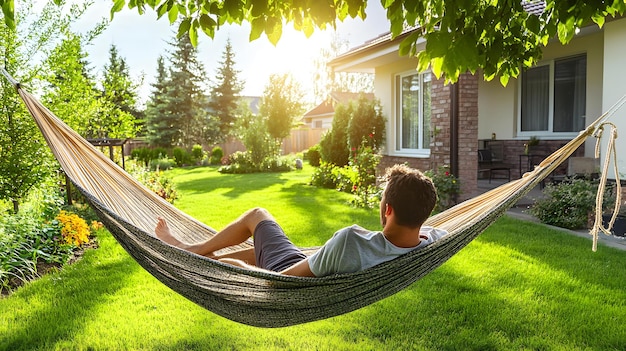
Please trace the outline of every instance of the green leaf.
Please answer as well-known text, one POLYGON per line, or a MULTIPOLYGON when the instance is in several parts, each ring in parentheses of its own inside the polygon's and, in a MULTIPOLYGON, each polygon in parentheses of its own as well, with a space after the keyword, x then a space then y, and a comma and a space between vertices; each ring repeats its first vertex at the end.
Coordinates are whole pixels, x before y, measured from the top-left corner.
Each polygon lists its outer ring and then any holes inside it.
POLYGON ((500 76, 500 83, 501 83, 503 87, 506 87, 510 78, 508 74, 505 73, 500 76))
POLYGON ((113 5, 110 11, 111 19, 113 19, 114 14, 122 10, 125 4, 125 0, 115 0, 113 3, 113 5))
POLYGON ((601 28, 602 28, 605 22, 605 17, 602 15, 598 13, 597 13, 592 16, 592 20, 601 28))
POLYGON ((450 45, 451 37, 449 33, 438 32, 434 32, 427 35, 426 49, 429 53, 431 57, 443 57, 448 51, 450 45))
POLYGON ((207 14, 202 14, 199 19, 199 22, 200 26, 203 30, 210 29, 214 31, 217 22, 207 14))
POLYGON ((431 65, 433 74, 439 79, 442 75, 443 66, 444 62, 444 58, 442 57, 436 57, 431 60, 431 65))
POLYGON ((198 38, 197 33, 198 22, 194 20, 192 24, 189 29, 189 36, 191 44, 195 47, 197 47, 198 38))
POLYGON ((269 40, 273 45, 277 44, 282 35, 282 21, 279 19, 274 18, 270 18, 268 21, 268 25, 266 27, 265 32, 269 40))
POLYGON ((315 29, 313 21, 309 18, 305 18, 303 21, 301 28, 301 30, 305 35, 308 39, 314 32, 314 28, 315 29))
POLYGON ((177 20, 178 16, 178 6, 172 6, 168 12, 168 17, 170 24, 174 23, 177 20))
POLYGON ((526 28, 536 35, 538 35, 540 31, 540 21, 538 17, 534 15, 530 15, 526 21, 526 28))
POLYGON ((157 19, 160 19, 164 14, 168 12, 168 8, 167 4, 169 3, 165 2, 158 7, 156 11, 157 13, 157 19))
POLYGON ((191 20, 190 18, 186 18, 180 23, 177 34, 177 38, 181 38, 182 36, 183 35, 188 32, 191 26, 191 20))
POLYGON ((253 19, 251 23, 251 29, 249 39, 250 42, 259 38, 263 32, 265 28, 265 20, 262 16, 257 18, 253 19))
POLYGON ((14 1, 12 0, 5 0, 2 4, 2 9, 4 16, 5 23, 11 30, 15 30, 14 11, 14 1))
POLYGON ((427 52, 423 51, 422 51, 417 54, 418 63, 417 70, 420 72, 424 72, 429 69, 430 63, 430 57, 427 52))
POLYGON ((252 6, 251 11, 251 15, 255 18, 259 17, 263 15, 264 15, 267 10, 267 0, 252 0, 251 3, 252 6))

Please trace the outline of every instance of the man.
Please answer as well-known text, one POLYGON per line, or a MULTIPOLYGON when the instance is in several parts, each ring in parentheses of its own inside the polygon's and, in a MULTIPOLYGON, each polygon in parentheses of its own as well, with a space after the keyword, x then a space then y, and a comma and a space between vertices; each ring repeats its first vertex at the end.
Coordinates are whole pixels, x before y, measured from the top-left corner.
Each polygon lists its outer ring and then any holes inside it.
POLYGON ((436 191, 431 179, 425 176, 419 171, 403 165, 395 165, 387 170, 385 177, 386 183, 380 204, 380 217, 383 228, 381 232, 370 231, 355 225, 338 230, 313 256, 308 257, 292 244, 269 212, 260 208, 249 210, 207 241, 192 245, 181 242, 172 236, 164 218, 159 218, 155 231, 158 238, 170 244, 192 252, 214 258, 223 262, 247 268, 268 270, 287 275, 317 277, 340 273, 354 272, 368 268, 429 244, 447 234, 444 230, 421 226, 434 208, 437 198, 436 191), (246 249, 218 256, 213 253, 218 250, 242 243, 252 236, 254 241, 254 248, 246 249))

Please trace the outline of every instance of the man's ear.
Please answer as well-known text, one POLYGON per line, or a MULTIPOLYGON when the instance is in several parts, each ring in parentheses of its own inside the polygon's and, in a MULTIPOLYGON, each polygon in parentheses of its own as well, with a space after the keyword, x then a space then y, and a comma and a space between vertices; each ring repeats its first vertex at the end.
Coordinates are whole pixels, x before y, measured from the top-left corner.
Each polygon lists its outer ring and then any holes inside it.
POLYGON ((387 216, 391 215, 394 211, 392 207, 392 206, 387 203, 385 208, 385 215, 387 216))

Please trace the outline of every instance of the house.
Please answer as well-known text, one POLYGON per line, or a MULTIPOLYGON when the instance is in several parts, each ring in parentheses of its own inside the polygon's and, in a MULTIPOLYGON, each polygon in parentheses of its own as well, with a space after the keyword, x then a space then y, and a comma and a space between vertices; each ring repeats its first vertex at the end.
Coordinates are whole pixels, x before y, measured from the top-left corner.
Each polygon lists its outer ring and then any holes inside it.
POLYGON ((361 93, 339 92, 332 92, 327 99, 320 104, 305 113, 302 119, 303 123, 312 128, 327 130, 331 128, 335 107, 339 104, 346 104, 352 101, 357 101, 361 95, 364 95, 367 99, 372 100, 375 98, 373 93, 361 93))
MULTIPOLYGON (((578 132, 608 109, 626 93, 626 66, 623 59, 626 55, 626 18, 610 20, 600 29, 595 25, 584 28, 565 46, 554 40, 543 50, 543 59, 534 67, 526 70, 504 88, 497 79, 485 82, 481 72, 462 74, 457 84, 446 85, 429 72, 416 72, 417 62, 415 57, 398 56, 399 41, 416 29, 410 29, 392 41, 389 33, 373 39, 333 59, 329 64, 335 71, 375 73, 374 89, 387 119, 386 138, 381 167, 405 162, 418 169, 432 169, 442 165, 449 165, 453 173, 461 179, 463 199, 474 196, 477 191, 477 157, 479 148, 492 147, 504 161, 512 167, 511 174, 515 179, 531 168, 540 158, 549 154, 576 136, 578 132), (530 139, 540 140, 528 155, 523 151, 530 139)), ((626 106, 611 119, 621 131, 626 131, 626 106)), ((575 155, 593 157, 595 140, 589 140, 575 155)), ((618 166, 621 173, 626 175, 626 154, 618 154, 618 166)), ((617 138, 617 150, 626 150, 626 138, 617 138)), ((419 44, 423 50, 426 45, 423 41, 419 44)))

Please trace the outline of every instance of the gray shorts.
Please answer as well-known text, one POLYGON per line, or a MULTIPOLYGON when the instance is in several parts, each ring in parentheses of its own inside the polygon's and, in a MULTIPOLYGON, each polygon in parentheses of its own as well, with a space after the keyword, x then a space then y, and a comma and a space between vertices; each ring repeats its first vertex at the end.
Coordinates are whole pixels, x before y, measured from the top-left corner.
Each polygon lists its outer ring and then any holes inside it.
POLYGON ((262 268, 273 271, 279 272, 290 267, 295 264, 305 259, 306 255, 289 240, 282 229, 276 222, 269 220, 263 220, 256 226, 253 236, 254 246, 255 250, 256 266, 262 268))

